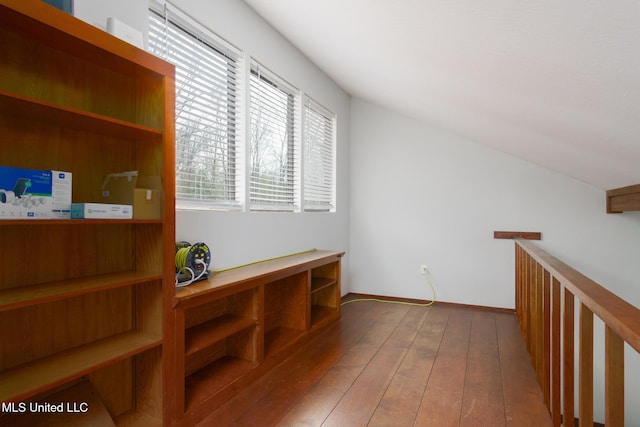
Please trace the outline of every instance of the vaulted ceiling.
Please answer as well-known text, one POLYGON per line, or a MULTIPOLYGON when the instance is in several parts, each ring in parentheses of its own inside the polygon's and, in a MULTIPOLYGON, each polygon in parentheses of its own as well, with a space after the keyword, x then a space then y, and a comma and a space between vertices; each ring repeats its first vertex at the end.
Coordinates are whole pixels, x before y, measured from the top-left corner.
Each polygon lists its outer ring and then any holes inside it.
POLYGON ((640 3, 636 0, 484 0, 244 0, 259 14, 351 95, 386 107, 483 144, 539 164, 590 184, 603 190, 640 183, 640 3))

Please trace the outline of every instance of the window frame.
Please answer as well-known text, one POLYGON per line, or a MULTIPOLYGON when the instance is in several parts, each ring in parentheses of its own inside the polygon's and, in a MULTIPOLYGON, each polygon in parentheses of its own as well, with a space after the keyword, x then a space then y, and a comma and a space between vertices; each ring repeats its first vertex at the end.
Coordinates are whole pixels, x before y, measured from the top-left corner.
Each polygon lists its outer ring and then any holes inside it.
POLYGON ((336 129, 337 121, 336 114, 319 103, 309 96, 305 95, 304 105, 303 136, 303 210, 307 212, 336 212, 336 207, 336 129), (317 132, 311 130, 313 126, 317 132))
MULTIPOLYGON (((244 69, 244 53, 169 3, 149 1, 149 41, 147 50, 173 63, 176 67, 176 209, 199 210, 217 209, 226 210, 241 210, 245 204, 244 163, 242 137, 243 131, 241 113, 243 106, 242 92, 244 69), (197 48, 206 50, 208 54, 202 53, 209 66, 207 78, 209 84, 198 97, 190 97, 179 91, 186 87, 188 78, 181 76, 195 71, 183 63, 176 63, 175 59, 180 53, 171 54, 168 37, 170 31, 179 32, 179 37, 189 40, 183 43, 191 43, 197 48), (180 161, 188 147, 181 145, 181 128, 187 133, 200 134, 203 140, 208 133, 208 143, 200 156, 192 156, 185 161, 201 165, 195 166, 190 179, 180 180, 180 161), (152 46, 153 19, 165 24, 160 29, 159 42, 152 46), (186 103, 188 112, 181 116, 179 111, 186 103), (199 119, 207 123, 198 128, 196 124, 199 119), (211 172, 211 163, 218 166, 219 170, 211 172), (187 183, 185 191, 180 191, 181 182, 187 183), (215 97, 216 91, 221 92, 226 89, 226 94, 215 97), (220 114, 210 111, 215 108, 220 108, 220 114), (198 185, 202 178, 206 184, 198 185), (194 193, 193 197, 188 196, 189 191, 194 193), (185 100, 184 104, 180 103, 181 98, 185 100), (191 118, 185 117, 192 112, 191 118), (206 186, 205 194, 201 193, 206 186)), ((191 86, 185 89, 195 91, 202 90, 204 71, 191 81, 191 86)), ((173 36, 173 45, 181 46, 177 36, 173 36)))
MULTIPOLYGON (((226 88, 229 92, 225 95, 226 109, 220 110, 225 130, 219 132, 228 138, 217 144, 226 144, 220 159, 228 158, 227 166, 218 173, 211 173, 211 167, 218 167, 215 162, 207 164, 203 161, 199 166, 200 177, 211 178, 210 192, 218 185, 225 190, 226 197, 213 197, 209 195, 189 197, 180 192, 180 115, 176 111, 176 210, 219 210, 299 212, 336 212, 337 176, 337 115, 294 86, 253 58, 165 0, 149 0, 149 51, 167 60, 170 49, 161 43, 152 44, 153 19, 164 22, 164 33, 154 37, 164 42, 170 27, 184 34, 226 64, 225 78, 218 78, 217 83, 210 92, 215 94, 215 89, 226 88), (261 172, 261 180, 256 179, 254 156, 255 152, 256 110, 261 108, 266 112, 260 120, 266 120, 268 110, 274 121, 280 123, 273 132, 272 154, 268 154, 261 172), (256 102, 256 86, 264 86, 282 95, 272 104, 256 102), (278 145, 278 138, 287 144, 278 145)), ((179 91, 181 64, 176 64, 176 109, 181 98, 179 91)), ((192 191, 201 188, 194 177, 192 191)), ((178 57, 182 52, 178 47, 174 53, 178 57)), ((209 148, 214 152, 215 141, 209 148)))
MULTIPOLYGON (((248 174, 249 190, 248 203, 250 211, 271 211, 300 212, 301 184, 301 124, 300 91, 255 60, 252 60, 249 72, 249 88, 247 113, 250 124, 250 134, 247 140, 249 157, 248 174), (254 160, 258 154, 255 148, 260 141, 255 141, 256 127, 261 124, 272 125, 278 127, 274 130, 281 132, 279 136, 287 140, 286 156, 287 160, 285 179, 289 181, 284 185, 274 182, 259 182, 255 172, 254 160), (277 102, 286 98, 286 119, 283 123, 277 115, 282 112, 283 105, 277 102)), ((277 161, 277 155, 273 155, 271 159, 277 161)))

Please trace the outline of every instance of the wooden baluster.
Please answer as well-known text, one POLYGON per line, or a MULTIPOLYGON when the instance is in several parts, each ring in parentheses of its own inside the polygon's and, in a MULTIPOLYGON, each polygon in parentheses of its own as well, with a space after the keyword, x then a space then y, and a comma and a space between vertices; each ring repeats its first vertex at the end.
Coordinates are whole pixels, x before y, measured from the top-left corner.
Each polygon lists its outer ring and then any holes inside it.
POLYGON ((529 337, 528 341, 529 347, 529 355, 531 355, 531 361, 535 369, 536 363, 535 355, 536 331, 535 315, 536 313, 536 288, 535 273, 536 273, 534 257, 529 256, 527 267, 529 286, 529 305, 528 310, 529 314, 527 322, 528 330, 527 334, 529 337))
POLYGON ((566 426, 573 425, 573 421, 575 417, 575 410, 574 375, 575 371, 574 352, 575 342, 574 321, 574 307, 575 305, 574 296, 566 287, 564 290, 564 305, 563 326, 564 330, 563 341, 563 370, 564 376, 563 387, 563 424, 566 426))
POLYGON ((544 394, 544 353, 544 319, 543 280, 543 269, 541 265, 536 262, 535 267, 535 288, 536 292, 535 331, 535 365, 539 384, 544 394))
POLYGON ((580 426, 593 426, 593 312, 585 305, 581 303, 580 316, 579 374, 579 416, 580 426))
POLYGON ((624 426, 624 341, 614 332, 607 326, 605 332, 605 424, 609 427, 624 426))
POLYGON ((640 353, 640 330, 636 321, 640 316, 640 310, 549 254, 520 239, 516 244, 516 306, 523 334, 554 426, 572 425, 577 411, 580 424, 591 427, 593 423, 594 383, 594 313, 605 323, 605 420, 607 425, 624 426, 624 357, 625 343, 640 353), (580 400, 576 411, 575 392, 575 311, 576 298, 580 301, 578 355, 579 363, 578 376, 580 400))
POLYGON ((527 287, 527 332, 526 336, 527 340, 527 347, 529 351, 529 355, 533 355, 533 288, 534 290, 532 272, 533 268, 530 266, 533 262, 533 258, 529 255, 527 255, 526 273, 527 287))
POLYGON ((551 322, 551 292, 550 273, 545 269, 543 269, 543 333, 541 334, 543 338, 542 355, 542 376, 543 382, 542 387, 545 405, 549 408, 551 408, 550 398, 551 394, 550 374, 551 340, 550 336, 551 322))
POLYGON ((522 331, 522 271, 521 267, 522 255, 522 250, 519 245, 515 244, 515 305, 516 313, 519 323, 521 329, 522 331))
POLYGON ((524 319, 525 317, 524 313, 526 312, 525 307, 525 290, 526 286, 524 273, 525 275, 525 256, 524 249, 518 246, 516 246, 518 250, 519 254, 517 269, 518 271, 518 287, 519 291, 518 298, 518 314, 520 325, 521 330, 526 340, 526 324, 524 319))
POLYGON ((552 304, 551 337, 551 396, 552 398, 550 410, 554 427, 558 427, 562 424, 561 417, 561 399, 560 395, 561 377, 560 363, 561 357, 561 350, 560 346, 561 334, 561 319, 562 315, 561 308, 561 284, 554 276, 552 279, 552 304))

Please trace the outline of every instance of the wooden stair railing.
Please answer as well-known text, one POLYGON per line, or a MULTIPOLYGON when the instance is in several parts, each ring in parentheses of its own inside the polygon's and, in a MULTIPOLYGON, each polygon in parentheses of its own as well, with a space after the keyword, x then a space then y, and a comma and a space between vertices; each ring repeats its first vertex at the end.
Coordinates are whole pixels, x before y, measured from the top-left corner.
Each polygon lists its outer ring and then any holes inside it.
POLYGON ((554 427, 562 425, 562 420, 573 420, 564 425, 572 425, 576 414, 582 426, 593 426, 593 330, 594 314, 605 323, 605 394, 605 426, 624 426, 624 342, 640 353, 640 310, 527 240, 519 238, 515 240, 516 285, 516 311, 554 427), (577 415, 574 400, 574 352, 578 352, 579 399, 577 415), (579 328, 579 338, 577 348, 574 342, 575 327, 579 328), (574 312, 579 309, 579 325, 574 325, 574 312))

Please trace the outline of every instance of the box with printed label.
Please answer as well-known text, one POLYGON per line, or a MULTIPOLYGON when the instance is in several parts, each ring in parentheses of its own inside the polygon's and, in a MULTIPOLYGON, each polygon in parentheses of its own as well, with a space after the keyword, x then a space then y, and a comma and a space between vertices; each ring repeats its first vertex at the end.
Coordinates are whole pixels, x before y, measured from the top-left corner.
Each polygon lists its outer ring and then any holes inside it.
POLYGON ((0 219, 36 219, 51 218, 53 201, 52 188, 52 175, 51 171, 34 170, 0 166, 0 219))
POLYGON ((45 170, 35 170, 0 166, 0 219, 46 219, 50 218, 63 219, 69 219, 72 194, 72 173, 63 171, 45 170))
POLYGON ((103 201, 110 203, 133 205, 133 219, 162 219, 163 196, 162 179, 158 176, 138 177, 137 171, 125 172, 108 174, 104 179, 102 189, 103 201))
POLYGON ((71 219, 133 219, 133 210, 131 205, 104 204, 100 203, 71 203, 71 219))

